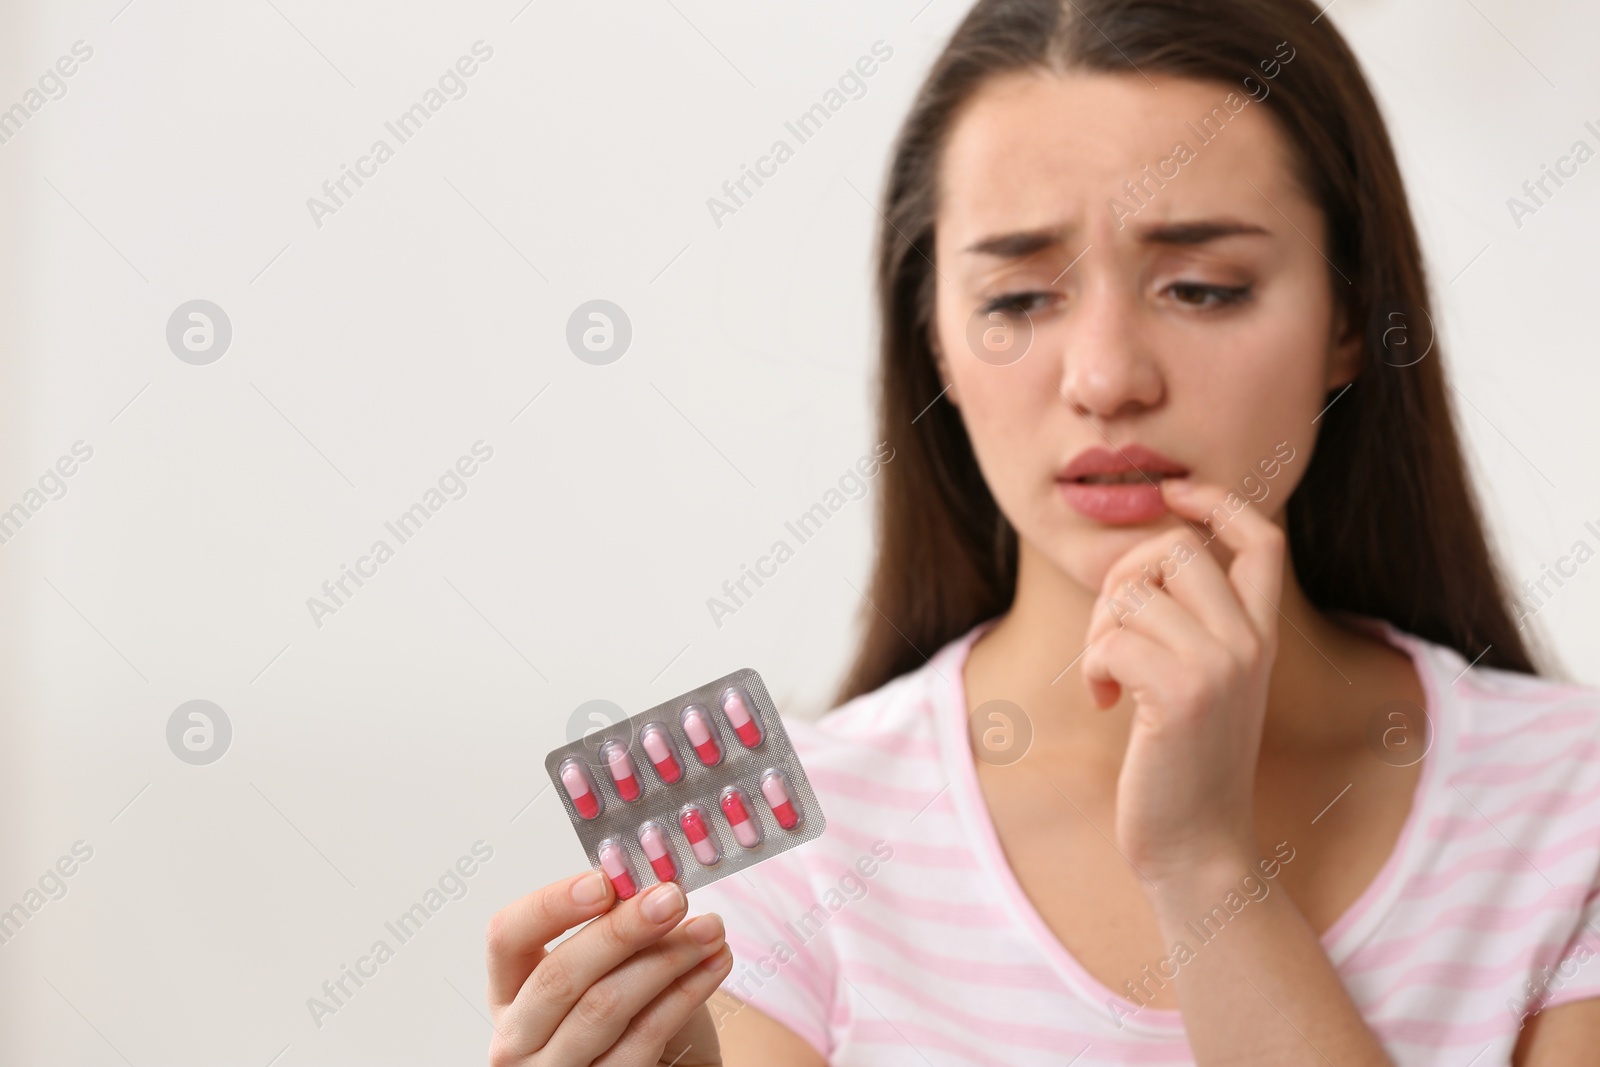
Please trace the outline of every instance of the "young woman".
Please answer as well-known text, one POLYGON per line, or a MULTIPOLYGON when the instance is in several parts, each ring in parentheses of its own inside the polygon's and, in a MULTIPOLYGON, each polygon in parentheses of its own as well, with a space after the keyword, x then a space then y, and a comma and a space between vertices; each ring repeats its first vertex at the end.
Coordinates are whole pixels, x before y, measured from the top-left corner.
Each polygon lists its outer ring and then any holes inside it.
POLYGON ((861 648, 836 712, 789 728, 830 823, 821 839, 698 892, 696 919, 669 883, 614 908, 607 882, 592 871, 535 892, 497 915, 488 932, 494 1063, 564 1064, 1422 1064, 1591 1064, 1600 1038, 1600 700, 1538 677, 1489 551, 1456 436, 1415 232, 1384 123, 1347 45, 1309 0, 981 0, 936 62, 894 147, 878 248, 882 343, 879 547, 861 648))

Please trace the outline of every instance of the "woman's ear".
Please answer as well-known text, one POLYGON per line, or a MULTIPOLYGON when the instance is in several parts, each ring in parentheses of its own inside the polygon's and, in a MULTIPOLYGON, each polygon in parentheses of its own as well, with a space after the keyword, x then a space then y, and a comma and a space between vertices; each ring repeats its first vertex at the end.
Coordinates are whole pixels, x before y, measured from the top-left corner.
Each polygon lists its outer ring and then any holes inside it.
POLYGON ((1337 315, 1333 342, 1329 350, 1326 387, 1331 390, 1350 384, 1359 375, 1366 339, 1364 331, 1351 328, 1348 310, 1341 307, 1337 315))

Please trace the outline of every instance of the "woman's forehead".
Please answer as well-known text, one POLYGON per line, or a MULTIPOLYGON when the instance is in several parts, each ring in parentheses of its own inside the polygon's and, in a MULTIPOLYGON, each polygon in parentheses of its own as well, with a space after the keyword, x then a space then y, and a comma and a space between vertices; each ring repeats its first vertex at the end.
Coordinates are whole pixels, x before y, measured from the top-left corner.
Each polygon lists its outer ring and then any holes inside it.
POLYGON ((1136 212, 1142 222, 1221 215, 1255 218, 1285 199, 1303 197, 1292 176, 1286 142, 1268 111, 1239 84, 1132 73, 1032 72, 998 76, 982 86, 955 119, 941 160, 939 219, 941 229, 966 236, 1070 221, 1093 229, 1095 211, 1110 219, 1136 212))

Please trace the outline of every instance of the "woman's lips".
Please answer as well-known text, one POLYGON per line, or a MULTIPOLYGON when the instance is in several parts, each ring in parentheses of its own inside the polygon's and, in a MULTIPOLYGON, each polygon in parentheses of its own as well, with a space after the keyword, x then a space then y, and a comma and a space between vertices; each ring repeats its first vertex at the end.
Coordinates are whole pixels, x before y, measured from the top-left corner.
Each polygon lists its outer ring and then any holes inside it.
POLYGON ((1070 506, 1089 519, 1109 525, 1136 524, 1153 521, 1166 513, 1167 509, 1158 485, 1147 482, 1123 485, 1098 485, 1075 482, 1060 482, 1062 496, 1070 506))
POLYGON ((1159 453, 1139 445, 1131 444, 1120 449, 1090 448, 1080 453, 1058 473, 1056 480, 1065 501, 1075 510, 1089 519, 1109 525, 1137 524, 1153 521, 1168 512, 1159 487, 1162 478, 1187 476, 1189 469, 1159 453))

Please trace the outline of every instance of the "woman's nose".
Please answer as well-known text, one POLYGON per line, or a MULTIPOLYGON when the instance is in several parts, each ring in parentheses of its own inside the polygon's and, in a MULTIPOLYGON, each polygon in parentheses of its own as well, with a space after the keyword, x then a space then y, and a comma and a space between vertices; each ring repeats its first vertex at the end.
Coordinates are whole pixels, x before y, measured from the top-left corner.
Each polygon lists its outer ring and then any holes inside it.
POLYGON ((1060 391, 1063 398, 1082 416, 1108 419, 1153 407, 1164 399, 1165 383, 1160 366, 1141 335, 1135 298, 1110 286, 1091 286, 1064 323, 1065 330, 1060 391))

